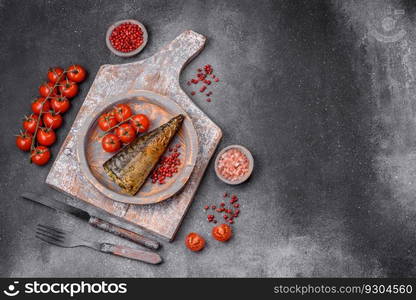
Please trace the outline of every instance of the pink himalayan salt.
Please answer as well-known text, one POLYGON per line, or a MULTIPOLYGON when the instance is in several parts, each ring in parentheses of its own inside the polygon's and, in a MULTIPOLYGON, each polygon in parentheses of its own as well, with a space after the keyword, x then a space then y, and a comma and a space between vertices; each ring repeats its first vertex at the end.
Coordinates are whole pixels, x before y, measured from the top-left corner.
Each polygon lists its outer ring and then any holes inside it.
POLYGON ((236 181, 242 177, 248 172, 249 168, 249 161, 245 154, 236 148, 232 148, 223 153, 219 159, 217 167, 219 174, 223 176, 226 179, 230 181, 236 181))

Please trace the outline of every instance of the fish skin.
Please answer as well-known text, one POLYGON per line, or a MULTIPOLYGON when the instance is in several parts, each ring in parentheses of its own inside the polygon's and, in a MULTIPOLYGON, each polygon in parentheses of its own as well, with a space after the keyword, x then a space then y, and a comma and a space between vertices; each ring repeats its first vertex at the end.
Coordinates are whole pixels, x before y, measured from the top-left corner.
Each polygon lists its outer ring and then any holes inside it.
POLYGON ((127 145, 103 164, 104 169, 108 176, 117 184, 121 187, 123 193, 134 196, 140 189, 145 182, 147 178, 156 165, 171 141, 181 127, 185 117, 181 114, 173 118, 166 123, 148 133, 139 136, 128 145, 127 145))

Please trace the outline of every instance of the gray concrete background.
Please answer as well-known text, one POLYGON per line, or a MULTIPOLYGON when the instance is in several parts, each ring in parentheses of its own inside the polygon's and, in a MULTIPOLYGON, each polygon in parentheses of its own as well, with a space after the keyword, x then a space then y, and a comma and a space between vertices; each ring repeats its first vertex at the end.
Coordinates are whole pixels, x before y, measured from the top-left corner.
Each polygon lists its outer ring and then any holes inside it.
POLYGON ((415 6, 409 1, 48 1, 0 1, 0 123, 2 127, 0 165, 0 276, 131 276, 135 277, 280 276, 415 276, 416 186, 415 53, 415 6), (81 248, 64 249, 44 244, 34 238, 33 227, 40 222, 65 226, 85 237, 131 245, 125 241, 91 228, 85 228, 81 222, 18 198, 23 191, 40 192, 59 199, 65 197, 43 184, 51 164, 41 168, 28 164, 26 155, 15 148, 13 135, 18 132, 22 116, 30 112, 30 103, 50 66, 78 63, 85 66, 90 74, 59 132, 59 139, 52 152, 56 155, 100 65, 127 62, 148 57, 187 28, 208 36, 207 48, 182 72, 181 83, 186 91, 191 92, 185 83, 200 65, 211 63, 222 82, 215 87, 212 104, 196 98, 198 105, 223 129, 224 135, 220 148, 233 143, 245 145, 255 155, 256 167, 250 182, 237 187, 228 187, 216 178, 211 164, 174 243, 164 242, 160 252, 166 262, 159 266, 150 266, 81 248), (137 58, 123 59, 111 55, 104 43, 104 32, 112 22, 124 18, 134 18, 142 21, 149 30, 150 42, 137 58), (206 222, 203 206, 217 201, 225 190, 241 197, 242 213, 235 227, 235 236, 228 244, 220 244, 209 237, 211 225, 206 222), (189 231, 199 232, 207 238, 208 244, 202 253, 192 253, 183 246, 183 239, 189 231))

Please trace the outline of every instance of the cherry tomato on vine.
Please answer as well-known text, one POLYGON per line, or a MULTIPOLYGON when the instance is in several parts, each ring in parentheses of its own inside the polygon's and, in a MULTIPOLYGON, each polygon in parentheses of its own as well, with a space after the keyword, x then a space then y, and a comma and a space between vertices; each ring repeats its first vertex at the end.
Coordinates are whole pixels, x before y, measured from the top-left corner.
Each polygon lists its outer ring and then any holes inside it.
POLYGON ((64 71, 62 68, 59 67, 49 68, 47 76, 50 82, 54 84, 64 77, 62 75, 64 71))
POLYGON ((105 135, 102 140, 102 148, 107 152, 114 152, 119 150, 121 146, 121 144, 120 140, 117 135, 113 134, 110 133, 110 134, 105 135))
POLYGON ((43 146, 38 146, 32 151, 31 156, 31 161, 37 165, 41 165, 39 166, 46 164, 50 159, 51 155, 50 151, 47 147, 43 146))
POLYGON ((131 125, 127 123, 123 123, 125 124, 121 124, 115 131, 115 134, 120 138, 121 142, 126 143, 126 144, 131 142, 135 139, 136 135, 136 131, 134 127, 131 125))
POLYGON ((54 111, 50 111, 44 114, 43 115, 43 122, 47 128, 56 129, 61 127, 63 122, 63 118, 62 117, 59 113, 55 113, 54 111))
POLYGON ((150 122, 147 116, 143 114, 138 114, 133 116, 132 116, 130 120, 130 124, 135 128, 137 132, 141 133, 145 132, 149 129, 150 123, 150 122))
POLYGON ((58 96, 60 97, 55 97, 51 99, 51 106, 54 111, 54 112, 59 113, 61 114, 66 112, 70 107, 71 105, 69 100, 67 99, 69 98, 58 96))
POLYGON ((185 240, 185 244, 189 250, 190 249, 192 251, 198 251, 202 250, 205 246, 205 239, 197 233, 192 232, 187 235, 185 240))
MULTIPOLYGON (((35 132, 36 128, 37 121, 39 117, 37 114, 32 114, 29 116, 25 116, 25 118, 23 122, 23 127, 25 131, 32 134, 35 132)), ((42 126, 43 123, 41 119, 39 125, 40 126, 42 126)))
POLYGON ((69 80, 75 82, 79 83, 85 80, 86 76, 86 71, 82 66, 78 65, 71 65, 67 70, 67 76, 69 80))
POLYGON ((41 109, 43 113, 49 111, 50 109, 50 101, 48 100, 46 100, 46 102, 44 97, 39 97, 32 102, 32 107, 31 105, 32 110, 35 114, 39 115, 41 111, 41 109), (42 108, 42 104, 43 102, 43 106, 42 108))
POLYGON ((25 132, 21 132, 16 138, 16 144, 19 149, 23 151, 28 151, 30 150, 33 139, 33 137, 31 133, 25 132))
POLYGON ((57 91, 56 86, 54 89, 54 83, 50 82, 44 82, 39 88, 39 92, 42 97, 45 97, 52 96, 56 95, 57 91))
POLYGON ((78 87, 77 83, 71 81, 67 79, 60 81, 60 83, 59 90, 62 96, 64 96, 70 99, 76 96, 78 92, 78 87))
POLYGON ((121 122, 126 120, 132 115, 132 111, 129 105, 125 104, 119 104, 114 108, 115 116, 118 122, 121 122))
POLYGON ((45 146, 50 146, 54 144, 56 140, 56 136, 55 132, 51 129, 49 128, 42 127, 38 129, 37 136, 37 142, 42 145, 45 146))
POLYGON ((106 131, 107 131, 111 128, 117 125, 118 122, 117 121, 114 115, 114 114, 109 113, 105 113, 99 117, 98 124, 101 130, 106 131))

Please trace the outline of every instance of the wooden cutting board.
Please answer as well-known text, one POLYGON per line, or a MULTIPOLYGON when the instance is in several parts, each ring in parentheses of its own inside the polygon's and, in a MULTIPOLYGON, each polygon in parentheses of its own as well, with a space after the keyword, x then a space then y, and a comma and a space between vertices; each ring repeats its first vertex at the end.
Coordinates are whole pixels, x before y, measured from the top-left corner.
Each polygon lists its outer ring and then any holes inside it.
POLYGON ((144 60, 118 65, 105 65, 101 66, 70 131, 63 144, 46 180, 47 184, 71 196, 75 197, 122 219, 166 238, 171 241, 174 237, 183 218, 195 194, 207 166, 222 136, 221 129, 197 107, 181 88, 179 84, 179 78, 182 68, 203 49, 206 38, 198 33, 191 31, 186 31, 180 35, 154 55, 144 60), (179 104, 187 114, 191 117, 199 139, 199 150, 194 170, 187 184, 180 193, 163 202, 149 205, 133 205, 114 201, 101 193, 89 183, 80 170, 76 151, 78 140, 78 133, 86 120, 102 101, 112 96, 126 93, 138 89, 151 91, 167 97, 179 104))

